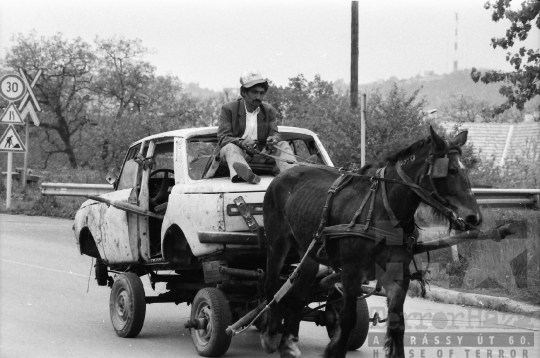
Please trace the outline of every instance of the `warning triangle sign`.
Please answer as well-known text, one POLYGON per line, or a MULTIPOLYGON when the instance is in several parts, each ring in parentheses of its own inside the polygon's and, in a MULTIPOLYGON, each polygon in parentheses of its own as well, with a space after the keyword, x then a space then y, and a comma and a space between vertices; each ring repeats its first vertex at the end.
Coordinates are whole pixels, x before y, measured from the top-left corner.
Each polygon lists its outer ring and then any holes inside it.
POLYGON ((26 150, 25 146, 24 146, 23 142, 13 126, 9 124, 9 126, 0 139, 0 152, 25 152, 26 150))
POLYGON ((24 123, 23 119, 22 119, 21 115, 16 107, 13 102, 10 102, 8 106, 4 112, 0 120, 0 123, 4 124, 8 124, 23 125, 24 123))

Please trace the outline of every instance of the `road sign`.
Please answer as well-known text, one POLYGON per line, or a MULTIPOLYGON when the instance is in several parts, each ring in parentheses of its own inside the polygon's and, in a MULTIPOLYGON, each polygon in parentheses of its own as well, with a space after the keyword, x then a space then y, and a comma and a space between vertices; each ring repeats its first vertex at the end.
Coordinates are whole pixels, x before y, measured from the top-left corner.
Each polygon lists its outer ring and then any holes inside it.
POLYGON ((22 153, 26 151, 26 149, 21 139, 13 126, 9 124, 9 126, 0 139, 0 152, 20 152, 22 153))
POLYGON ((31 117, 33 121, 33 123, 37 126, 41 125, 40 124, 40 122, 35 112, 33 107, 29 101, 21 114, 22 119, 24 120, 29 113, 31 117))
MULTIPOLYGON (((22 68, 19 68, 19 71, 22 77, 23 82, 24 82, 28 89, 27 93, 31 98, 38 112, 41 112, 41 108, 32 90, 32 89, 37 81, 37 80, 41 74, 41 70, 39 70, 31 85, 28 82, 28 80, 25 73, 22 68)), ((21 103, 19 109, 20 110, 25 103, 24 103, 27 97, 26 95, 25 97, 21 103)))
POLYGON ((12 74, 8 74, 0 79, 0 93, 6 100, 11 101, 17 101, 22 98, 25 94, 26 90, 26 82, 22 78, 17 75, 12 74))
POLYGON ((16 107, 11 101, 0 119, 0 123, 5 124, 25 125, 24 124, 24 122, 21 116, 21 115, 16 107))

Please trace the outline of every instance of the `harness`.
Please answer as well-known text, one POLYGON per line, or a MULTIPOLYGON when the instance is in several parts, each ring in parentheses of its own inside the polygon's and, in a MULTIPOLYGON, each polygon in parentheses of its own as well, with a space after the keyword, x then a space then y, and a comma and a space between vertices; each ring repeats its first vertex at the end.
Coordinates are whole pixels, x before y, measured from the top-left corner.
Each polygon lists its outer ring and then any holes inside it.
POLYGON ((345 175, 338 177, 328 192, 326 203, 324 205, 320 223, 318 229, 314 235, 314 240, 321 243, 321 247, 317 253, 317 258, 327 258, 335 272, 339 272, 339 268, 328 257, 326 251, 327 240, 344 237, 354 236, 377 242, 384 240, 391 245, 403 245, 405 236, 405 243, 408 249, 412 252, 412 245, 416 243, 416 239, 414 235, 416 227, 414 226, 410 232, 401 234, 400 230, 400 221, 398 220, 390 207, 387 195, 384 177, 386 166, 377 170, 375 176, 371 179, 372 183, 369 192, 364 198, 360 206, 349 223, 330 226, 326 226, 329 215, 329 209, 336 193, 350 182, 345 175), (389 217, 390 225, 389 229, 376 227, 372 226, 372 218, 376 199, 377 191, 381 189, 384 207, 389 217), (357 220, 362 214, 369 201, 369 210, 364 224, 356 224, 357 220))
MULTIPOLYGON (((384 177, 386 167, 378 169, 373 177, 308 161, 300 162, 283 159, 264 152, 259 154, 292 164, 317 168, 338 173, 340 174, 328 190, 325 204, 322 209, 321 220, 305 256, 315 247, 315 243, 321 243, 317 254, 318 259, 326 258, 336 273, 340 271, 336 264, 331 261, 326 252, 326 244, 329 239, 354 236, 377 242, 383 240, 393 245, 405 245, 410 252, 417 243, 417 226, 413 223, 412 231, 405 233, 399 233, 401 225, 390 207, 386 190, 386 182, 393 183, 407 186, 420 197, 423 202, 439 211, 463 231, 474 229, 474 227, 461 218, 454 211, 447 207, 448 203, 438 192, 432 179, 446 177, 448 172, 449 154, 460 154, 457 149, 449 149, 442 158, 436 158, 436 153, 430 152, 426 161, 428 165, 426 173, 420 176, 419 182, 427 175, 431 186, 431 192, 421 187, 410 178, 403 170, 399 162, 395 164, 397 172, 402 181, 384 177), (353 177, 360 177, 369 178, 372 183, 370 190, 363 200, 359 208, 355 213, 350 223, 328 226, 329 214, 335 195, 350 183, 353 177), (377 191, 381 187, 383 204, 388 215, 391 227, 387 230, 372 226, 372 217, 377 191), (371 200, 365 224, 357 224, 356 220, 360 217, 370 198, 371 200)), ((422 289, 422 295, 425 295, 425 284, 424 275, 427 270, 419 271, 413 255, 413 262, 417 272, 411 274, 411 279, 419 281, 422 289)), ((372 292, 364 297, 368 297, 372 292)))
MULTIPOLYGON (((387 178, 382 175, 368 176, 345 170, 307 161, 303 162, 288 160, 263 152, 256 151, 257 153, 289 164, 317 168, 336 173, 341 176, 360 177, 366 178, 372 181, 386 182, 408 186, 412 190, 419 196, 424 203, 432 207, 440 212, 452 222, 453 222, 463 231, 467 231, 475 228, 457 215, 454 211, 447 207, 448 203, 438 192, 434 184, 433 179, 447 177, 449 159, 446 157, 450 154, 459 154, 460 152, 455 149, 450 149, 444 155, 444 157, 435 159, 435 153, 430 152, 426 161, 428 165, 426 173, 430 181, 432 191, 430 192, 414 182, 403 170, 398 162, 395 164, 397 172, 402 180, 398 180, 387 178)), ((343 188, 333 188, 338 180, 342 180, 339 176, 329 190, 328 195, 336 193, 343 188)), ((384 190, 383 199, 385 203, 385 208, 389 209, 388 200, 386 194, 386 190, 384 190)), ((377 173, 384 173, 385 168, 378 169, 377 173)), ((300 158, 299 156, 288 153, 287 154, 300 158)), ((420 177, 421 181, 425 174, 420 177)), ((281 151, 279 148, 273 148, 281 151)), ((371 195, 371 189, 368 195, 371 195)))

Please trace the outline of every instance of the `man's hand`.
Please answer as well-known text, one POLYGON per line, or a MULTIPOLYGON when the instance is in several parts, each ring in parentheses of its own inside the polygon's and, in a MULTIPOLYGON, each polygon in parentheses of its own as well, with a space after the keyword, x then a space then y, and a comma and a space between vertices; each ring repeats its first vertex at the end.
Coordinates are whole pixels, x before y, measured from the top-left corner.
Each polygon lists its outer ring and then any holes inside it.
POLYGON ((248 138, 240 141, 241 147, 243 149, 248 152, 257 147, 257 142, 251 139, 248 138))
POLYGON ((267 139, 267 146, 268 150, 273 151, 275 146, 278 142, 275 137, 271 136, 270 135, 267 139))

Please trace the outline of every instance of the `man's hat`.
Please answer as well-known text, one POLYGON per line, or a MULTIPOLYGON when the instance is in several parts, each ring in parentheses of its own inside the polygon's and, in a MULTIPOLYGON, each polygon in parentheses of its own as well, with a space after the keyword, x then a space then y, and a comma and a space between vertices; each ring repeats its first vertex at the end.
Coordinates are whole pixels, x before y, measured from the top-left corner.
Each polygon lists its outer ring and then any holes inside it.
POLYGON ((265 83, 267 84, 267 82, 262 76, 260 72, 256 70, 250 70, 243 72, 240 78, 240 82, 243 87, 248 88, 249 88, 258 84, 265 83))

